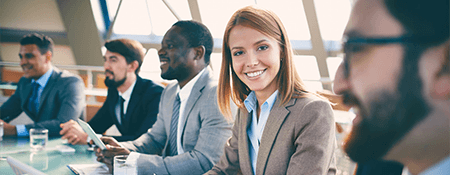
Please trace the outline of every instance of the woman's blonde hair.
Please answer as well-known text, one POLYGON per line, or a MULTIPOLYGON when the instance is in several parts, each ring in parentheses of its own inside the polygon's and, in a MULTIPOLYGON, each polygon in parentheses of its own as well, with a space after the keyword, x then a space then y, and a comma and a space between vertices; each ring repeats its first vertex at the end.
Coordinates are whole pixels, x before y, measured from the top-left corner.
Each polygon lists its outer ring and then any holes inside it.
POLYGON ((298 75, 293 62, 293 53, 287 33, 281 21, 276 14, 271 11, 252 6, 247 6, 237 11, 233 14, 226 27, 223 39, 222 54, 222 62, 218 86, 218 104, 221 111, 227 119, 231 119, 230 99, 232 99, 239 108, 243 108, 243 102, 251 91, 238 77, 234 71, 232 65, 231 51, 229 45, 229 38, 230 32, 234 27, 238 25, 254 29, 278 41, 280 48, 280 69, 276 77, 281 104, 285 104, 292 98, 300 98, 310 93, 306 91, 304 83, 298 75), (230 81, 230 74, 232 78, 230 81))

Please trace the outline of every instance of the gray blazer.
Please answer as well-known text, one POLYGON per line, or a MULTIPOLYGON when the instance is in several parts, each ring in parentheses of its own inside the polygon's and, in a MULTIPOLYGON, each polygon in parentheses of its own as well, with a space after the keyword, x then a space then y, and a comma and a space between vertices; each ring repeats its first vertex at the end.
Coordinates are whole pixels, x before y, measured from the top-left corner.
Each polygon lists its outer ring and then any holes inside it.
MULTIPOLYGON (((335 138, 335 127, 332 109, 328 103, 316 98, 309 98, 291 99, 286 105, 280 106, 280 98, 279 95, 270 113, 262 135, 259 151, 257 156, 256 173, 258 175, 288 174, 303 175, 314 175, 335 174, 336 172, 334 153, 336 145, 335 138)), ((249 140, 246 129, 250 126, 251 120, 246 109, 242 107, 238 112, 232 132, 232 137, 227 141, 224 154, 217 165, 210 171, 205 174, 242 174, 249 175, 253 174, 251 163, 249 156, 249 140)))
POLYGON ((19 80, 17 88, 15 92, 0 108, 0 117, 7 122, 11 121, 24 111, 35 123, 26 125, 27 130, 36 127, 48 128, 50 135, 59 135, 60 127, 60 123, 65 123, 71 119, 75 120, 83 115, 81 114, 85 108, 85 104, 84 83, 79 77, 66 71, 61 71, 55 67, 53 67, 53 72, 42 92, 41 97, 39 100, 39 107, 37 115, 33 115, 28 108, 28 102, 32 92, 31 79, 23 77, 19 80))
POLYGON ((207 69, 203 73, 199 78, 193 87, 182 116, 184 120, 180 123, 182 126, 182 139, 181 143, 185 153, 175 156, 165 156, 168 139, 170 132, 170 125, 172 114, 172 110, 178 84, 174 83, 167 86, 162 93, 160 103, 158 116, 156 122, 151 129, 134 141, 125 142, 121 142, 122 145, 131 151, 142 153, 137 160, 138 174, 169 174, 174 175, 197 174, 202 174, 211 169, 223 153, 224 144, 231 135, 231 123, 227 122, 219 110, 217 104, 217 84, 212 79, 211 70, 207 69))

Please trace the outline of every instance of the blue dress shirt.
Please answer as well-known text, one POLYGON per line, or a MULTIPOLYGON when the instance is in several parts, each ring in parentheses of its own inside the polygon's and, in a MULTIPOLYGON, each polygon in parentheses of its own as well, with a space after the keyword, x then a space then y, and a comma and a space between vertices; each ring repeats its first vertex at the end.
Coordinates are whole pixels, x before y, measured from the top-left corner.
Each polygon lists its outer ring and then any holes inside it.
MULTIPOLYGON (((38 89, 37 99, 41 99, 40 98, 45 87, 48 81, 52 74, 53 70, 53 69, 51 66, 50 69, 43 75, 39 78, 40 79, 34 80, 33 78, 31 83, 37 82, 40 85, 38 89)), ((29 136, 29 132, 26 129, 25 125, 16 125, 17 135, 20 136, 29 136)))
POLYGON ((262 136, 265 125, 269 116, 271 110, 277 98, 278 90, 276 90, 261 106, 260 115, 258 120, 256 111, 258 103, 255 92, 253 91, 249 94, 247 98, 245 99, 244 104, 252 118, 251 125, 248 129, 247 132, 250 142, 249 148, 250 152, 250 157, 253 173, 256 174, 256 167, 257 157, 262 136))

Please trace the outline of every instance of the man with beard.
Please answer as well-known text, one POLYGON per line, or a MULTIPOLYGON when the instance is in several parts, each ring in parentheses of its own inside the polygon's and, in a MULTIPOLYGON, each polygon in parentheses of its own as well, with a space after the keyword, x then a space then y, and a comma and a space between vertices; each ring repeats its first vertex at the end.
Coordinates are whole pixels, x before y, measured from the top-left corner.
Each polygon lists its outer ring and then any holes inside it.
MULTIPOLYGON (((158 112, 158 106, 163 88, 150 80, 141 78, 138 73, 142 64, 145 52, 142 44, 137 41, 129 39, 119 39, 106 42, 105 46, 107 50, 104 56, 104 65, 106 78, 105 84, 108 88, 108 92, 106 100, 103 105, 92 119, 88 122, 96 133, 102 133, 115 124, 122 136, 115 136, 116 139, 122 141, 134 140, 147 131, 155 123, 158 112)), ((88 140, 88 136, 76 122, 72 120, 61 125, 62 129, 60 133, 63 139, 67 139, 70 144, 86 144, 88 140)))
POLYGON ((212 168, 222 154, 225 142, 231 135, 231 127, 219 110, 217 103, 217 82, 213 81, 212 71, 209 67, 213 44, 213 39, 208 29, 203 24, 193 21, 178 21, 167 31, 162 41, 161 48, 158 53, 161 65, 161 77, 170 80, 174 79, 178 81, 168 85, 162 93, 158 118, 153 128, 134 141, 124 142, 119 143, 110 137, 101 137, 102 141, 106 143, 107 149, 102 151, 99 148, 95 150, 98 157, 97 160, 105 163, 111 167, 114 155, 129 155, 126 161, 137 160, 137 169, 139 174, 169 174, 173 175, 202 174, 212 168))
POLYGON ((24 72, 24 76, 19 80, 17 88, 15 92, 0 108, 0 122, 4 122, 4 134, 16 136, 28 136, 30 128, 47 128, 49 135, 57 135, 60 130, 59 125, 72 119, 75 120, 82 116, 85 103, 84 87, 83 82, 79 77, 66 71, 61 71, 52 65, 51 61, 53 56, 53 42, 50 37, 38 34, 30 34, 24 36, 20 42, 20 50, 19 54, 20 60, 20 65, 24 72), (19 116, 23 111, 35 123, 24 125, 11 125, 7 123, 19 116))
POLYGON ((356 113, 356 117, 353 121, 353 128, 343 148, 351 159, 359 163, 365 163, 376 160, 390 160, 399 162, 405 165, 412 174, 448 174, 450 170, 450 92, 449 33, 449 0, 441 0, 426 1, 418 0, 358 0, 355 4, 344 35, 345 40, 344 45, 345 57, 337 72, 334 87, 335 93, 343 95, 345 104, 352 107, 356 113))

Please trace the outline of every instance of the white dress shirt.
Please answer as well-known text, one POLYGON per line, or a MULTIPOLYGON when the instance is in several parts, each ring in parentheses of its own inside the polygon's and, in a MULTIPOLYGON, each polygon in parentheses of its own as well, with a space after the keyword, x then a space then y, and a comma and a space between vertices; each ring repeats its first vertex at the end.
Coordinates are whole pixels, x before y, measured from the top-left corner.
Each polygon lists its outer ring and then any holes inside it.
MULTIPOLYGON (((124 111, 124 117, 126 116, 128 104, 129 104, 134 87, 136 83, 136 79, 131 86, 123 93, 122 94, 119 90, 118 93, 120 98, 121 96, 124 100, 124 105, 123 103, 124 111)), ((118 101, 115 108, 116 116, 117 119, 120 124, 122 124, 120 112, 120 100, 118 100, 118 101)))

